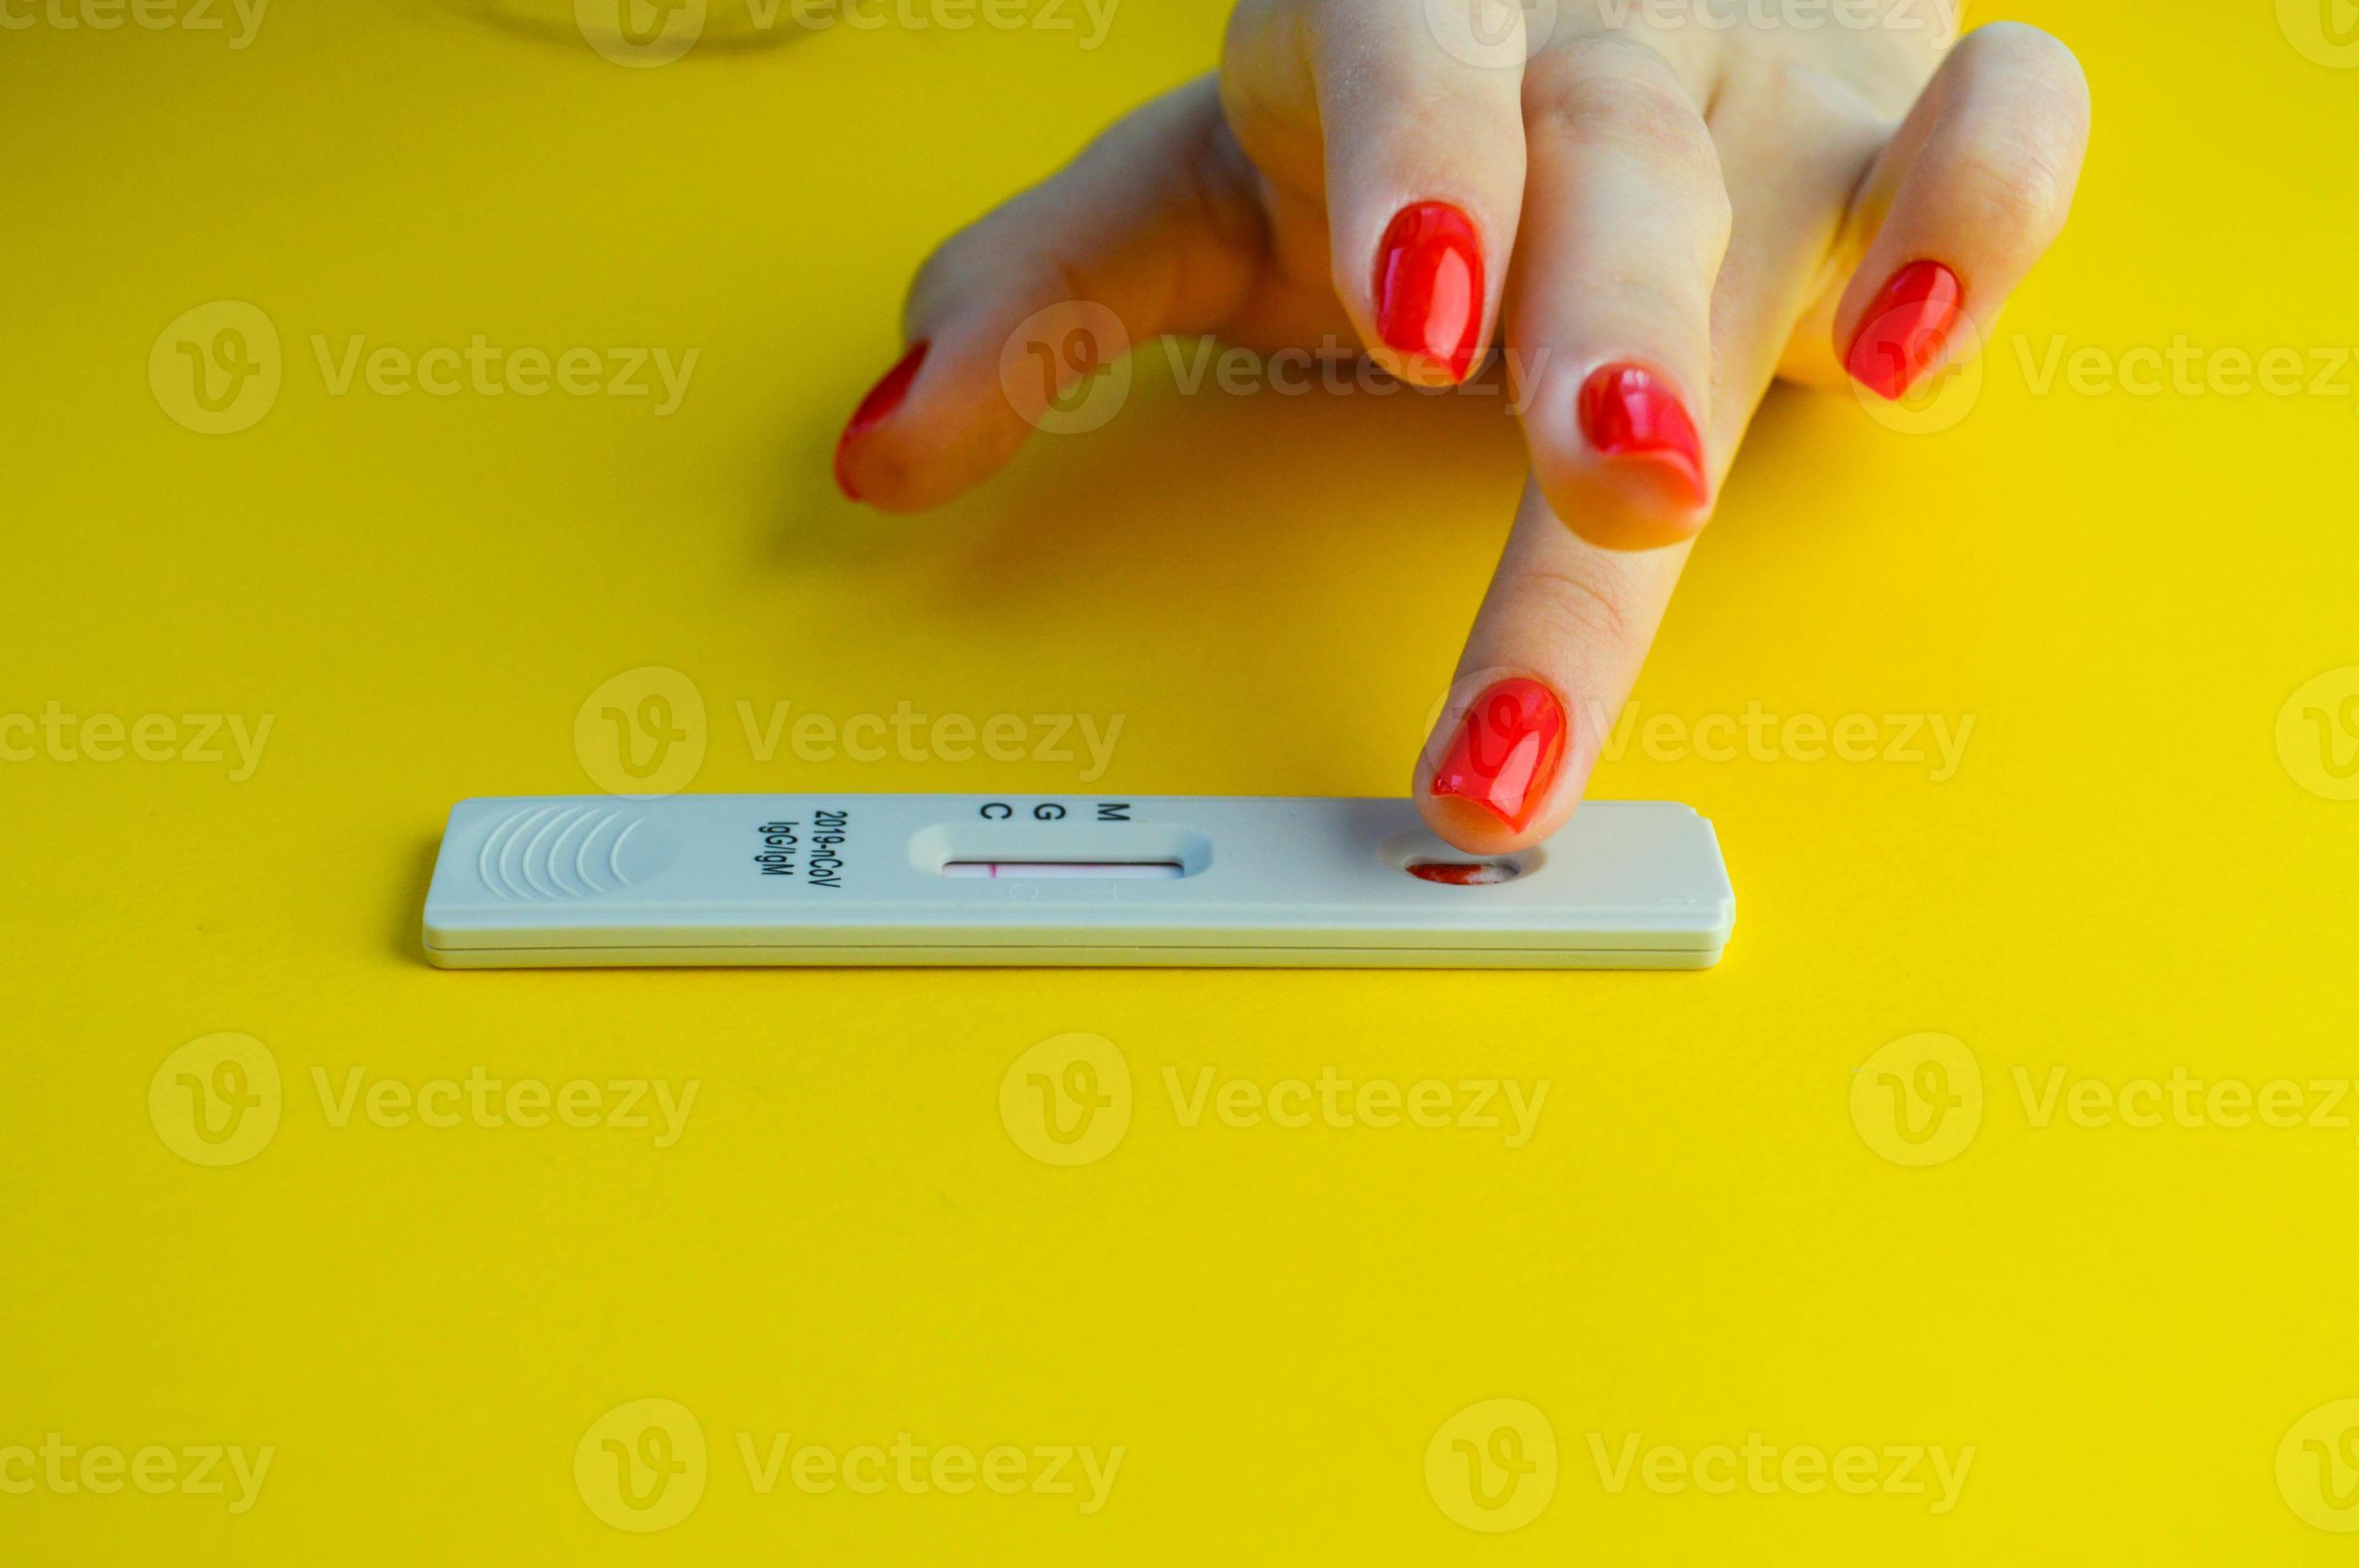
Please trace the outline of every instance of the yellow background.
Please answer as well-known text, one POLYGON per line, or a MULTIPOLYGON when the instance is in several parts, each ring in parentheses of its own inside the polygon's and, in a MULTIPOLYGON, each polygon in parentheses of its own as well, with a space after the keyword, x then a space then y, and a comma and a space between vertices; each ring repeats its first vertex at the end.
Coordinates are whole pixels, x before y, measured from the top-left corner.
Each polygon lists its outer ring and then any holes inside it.
POLYGON ((885 30, 744 38, 736 0, 679 64, 625 70, 585 47, 562 0, 276 0, 256 33, 34 28, 0 34, 13 150, 0 215, 0 415, 8 516, 0 713, 274 715, 261 765, 34 758, 0 766, 6 855, 0 1115, 0 1443, 276 1446, 261 1497, 0 1495, 6 1562, 716 1561, 2331 1562, 2351 1554, 2280 1494, 2277 1447, 2305 1411, 2359 1393, 2352 1130, 2034 1126, 2015 1079, 2350 1079, 2359 806, 2307 790, 2277 747, 2279 708, 2307 681, 2359 664, 2354 371, 2332 396, 2036 392, 2048 350, 2359 345, 2359 77, 2297 49, 2305 5, 2056 0, 2022 10, 2079 48, 2095 81, 2100 130, 2074 228, 2010 313, 1968 416, 1938 437, 1886 429, 1847 398, 1774 397, 1636 694, 1644 715, 1973 715, 1964 765, 1701 759, 1633 742, 1595 792, 1690 801, 1717 822, 1741 898, 1729 958, 1708 975, 431 971, 415 933, 442 815, 465 795, 586 791, 575 710, 619 671, 678 669, 709 709, 701 791, 1074 791, 1078 763, 756 758, 736 712, 1122 715, 1107 789, 1124 793, 1386 794, 1402 788, 1519 487, 1512 425, 1477 400, 1183 396, 1152 367, 1108 428, 1036 442, 1009 473, 940 515, 893 521, 839 501, 826 462, 842 414, 894 356, 903 281, 939 236, 1058 162, 1120 109, 1214 59, 1222 6, 1128 0, 1098 49, 1072 32, 885 30), (1084 1516, 1072 1497, 755 1492, 735 1443, 1123 1445, 1110 1502, 1084 1516), (698 348, 686 400, 330 395, 310 341, 429 347, 698 348), (1538 1132, 1181 1125, 1162 1072, 1240 1079, 1548 1079, 1538 1132), (1975 1447, 1956 1509, 1919 1497, 1609 1492, 1588 1446, 1743 1444, 1975 1447), (685 1133, 331 1124, 312 1080, 698 1079, 685 1133), (283 341, 284 388, 250 430, 192 434, 150 392, 149 349, 182 311, 224 298, 260 308, 283 341), (647 1398, 693 1411, 711 1454, 701 1502, 660 1534, 609 1529, 573 1484, 575 1445, 605 1411, 647 1398), (1078 1032, 1110 1041, 1136 1084, 1127 1134, 1093 1164, 1043 1164, 1002 1125, 1001 1076, 1037 1042, 1078 1032), (168 1055, 223 1031, 259 1040, 284 1076, 282 1123, 252 1159, 207 1169, 168 1147, 146 1097, 168 1055), (1553 1498, 1513 1534, 1462 1530, 1426 1485, 1427 1444, 1459 1411, 1501 1399, 1543 1412, 1560 1455, 1553 1498), (1853 1071, 1890 1043, 1930 1032, 1962 1042, 1983 1076, 1981 1130, 1943 1163, 1896 1164, 1852 1117, 1853 1071))

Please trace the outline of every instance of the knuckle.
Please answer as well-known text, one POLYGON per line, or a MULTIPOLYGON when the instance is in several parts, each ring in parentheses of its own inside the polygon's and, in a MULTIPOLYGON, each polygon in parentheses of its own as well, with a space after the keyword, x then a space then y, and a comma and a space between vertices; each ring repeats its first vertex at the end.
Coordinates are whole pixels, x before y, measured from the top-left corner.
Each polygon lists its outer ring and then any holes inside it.
POLYGON ((1628 609, 1626 586, 1608 568, 1564 562, 1530 566, 1520 586, 1519 597, 1526 618, 1551 644, 1561 647, 1602 646, 1626 649, 1636 639, 1636 623, 1628 609))
POLYGON ((1553 138, 1571 146, 1619 148, 1643 157, 1652 168, 1696 187, 1709 186, 1724 199, 1717 151, 1701 113, 1668 63, 1646 47, 1612 34, 1599 33, 1551 51, 1527 71, 1526 118, 1536 141, 1553 138))
POLYGON ((2022 84, 2040 100, 2064 111, 2071 120, 2084 127, 2090 116, 2092 91, 2084 67, 2075 52, 2054 35, 2024 22, 1992 22, 1973 31, 1958 47, 1971 67, 2022 84))
POLYGON ((2091 110, 2088 81, 2076 56, 2056 38, 2024 23, 1992 23, 1971 34, 1960 47, 1961 83, 1949 130, 1937 137, 1930 173, 1963 223, 1986 226, 2007 240, 2046 245, 2060 231, 2071 205, 2088 137, 2091 110))
POLYGON ((1984 147, 1962 155, 1950 172, 1949 185, 1977 231, 1986 224, 1998 234, 2025 237, 2044 243, 2060 232, 2071 200, 2068 177, 2054 158, 2035 147, 1984 147))
POLYGON ((1958 45, 1960 52, 1986 57, 2011 69, 2063 70, 2078 75, 2081 67, 2073 51, 2056 36, 2030 23, 2012 20, 1997 20, 1984 24, 1965 36, 1958 45))

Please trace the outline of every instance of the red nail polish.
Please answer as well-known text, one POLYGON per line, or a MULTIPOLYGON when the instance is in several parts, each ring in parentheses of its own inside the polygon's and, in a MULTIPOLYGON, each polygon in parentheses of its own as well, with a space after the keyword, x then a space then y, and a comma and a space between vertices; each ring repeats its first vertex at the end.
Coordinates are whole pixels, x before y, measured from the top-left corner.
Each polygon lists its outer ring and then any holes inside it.
POLYGON ((846 460, 851 444, 857 438, 885 421, 899 407, 921 367, 930 345, 921 341, 915 346, 873 387, 855 410, 839 439, 834 459, 834 475, 839 487, 848 499, 861 499, 849 476, 846 460))
POLYGON ((1643 366, 1627 362, 1605 365, 1592 374, 1581 392, 1578 412, 1582 431, 1594 449, 1607 458, 1653 461, 1673 470, 1685 481, 1699 507, 1709 500, 1709 488, 1699 435, 1690 415, 1666 378, 1643 366))
POLYGON ((1485 270, 1481 241, 1471 217, 1448 203, 1428 201, 1407 206, 1392 220, 1380 243, 1375 274, 1374 294, 1378 334, 1386 346, 1401 353, 1422 356, 1446 367, 1453 380, 1462 381, 1470 371, 1481 334, 1485 295, 1485 270))
POLYGON ((1564 758, 1569 728, 1561 703, 1549 687, 1536 679, 1516 676, 1491 686, 1470 706, 1430 787, 1432 795, 1462 797, 1486 808, 1511 830, 1521 832, 1538 814, 1558 777, 1564 758))
POLYGON ((1907 394, 1942 354, 1962 309, 1963 287, 1955 272, 1938 263, 1921 260, 1904 267, 1890 279, 1869 307, 1845 360, 1852 376, 1884 398, 1896 401, 1907 394))

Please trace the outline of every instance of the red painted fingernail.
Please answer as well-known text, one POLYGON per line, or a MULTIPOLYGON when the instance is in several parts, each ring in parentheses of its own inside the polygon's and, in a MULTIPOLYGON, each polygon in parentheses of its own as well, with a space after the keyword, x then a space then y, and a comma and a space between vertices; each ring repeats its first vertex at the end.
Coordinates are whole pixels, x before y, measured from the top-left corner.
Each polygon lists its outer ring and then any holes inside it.
POLYGON ((1868 308, 1845 360, 1853 377, 1886 400, 1899 400, 1941 356, 1962 309, 1963 287, 1957 275, 1942 264, 1920 260, 1903 268, 1889 280, 1868 308))
POLYGON ((839 487, 848 499, 860 500, 859 492, 849 476, 847 462, 850 447, 857 438, 884 422, 898 408, 921 368, 929 345, 922 341, 915 345, 867 394, 852 416, 840 438, 834 456, 834 475, 839 487))
POLYGON ((1430 787, 1432 795, 1462 797, 1484 807, 1513 831, 1521 832, 1538 814, 1558 777, 1565 756, 1569 728, 1561 703, 1549 687, 1536 679, 1516 676, 1491 686, 1470 706, 1430 787))
POLYGON ((1378 333, 1386 345, 1398 352, 1421 356, 1445 366, 1453 380, 1462 381, 1471 370, 1481 333, 1485 295, 1485 268, 1480 238, 1470 216, 1453 205, 1430 201, 1406 206, 1392 221, 1379 243, 1374 290, 1378 333))
POLYGON ((1700 438, 1690 413, 1667 380, 1653 371, 1632 362, 1603 366, 1587 380, 1580 395, 1578 413, 1582 429, 1593 449, 1605 457, 1655 462, 1673 470, 1684 481, 1699 507, 1710 499, 1700 438))

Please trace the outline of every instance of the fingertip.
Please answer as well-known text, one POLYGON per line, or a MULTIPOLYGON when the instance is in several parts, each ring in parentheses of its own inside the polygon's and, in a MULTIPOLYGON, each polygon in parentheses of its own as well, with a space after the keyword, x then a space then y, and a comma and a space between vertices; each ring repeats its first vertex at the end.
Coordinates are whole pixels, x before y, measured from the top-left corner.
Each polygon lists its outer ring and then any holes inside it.
POLYGON ((1576 535, 1592 544, 1621 551, 1652 549, 1690 539, 1708 524, 1714 503, 1710 468, 1696 418, 1673 378, 1642 362, 1618 362, 1600 367, 1583 382, 1571 409, 1538 410, 1525 419, 1535 478, 1554 515, 1576 535))
POLYGON ((1463 208, 1440 200, 1419 200, 1397 211, 1378 243, 1369 291, 1377 341, 1370 345, 1397 377, 1415 384, 1445 385, 1462 384, 1472 373, 1483 344, 1488 297, 1488 273, 1480 228, 1463 208))
POLYGON ((863 447, 855 462, 849 454, 839 451, 834 476, 840 491, 851 502, 884 514, 903 514, 922 511, 934 503, 913 493, 908 470, 890 456, 875 448, 882 443, 870 443, 863 447))
POLYGON ((1550 511, 1568 531, 1588 544, 1624 554, 1657 549, 1690 541, 1703 531, 1713 514, 1713 503, 1700 492, 1698 478, 1684 463, 1651 456, 1585 457, 1574 462, 1537 467, 1538 481, 1550 511))
POLYGON ((1505 825, 1494 811, 1479 803, 1452 795, 1434 794, 1429 790, 1417 799, 1420 816, 1431 831, 1453 848, 1472 855, 1490 857, 1515 852, 1538 841, 1538 835, 1527 831, 1519 832, 1505 825))
POLYGON ((1943 263, 1920 258, 1904 265, 1883 284, 1861 314, 1851 341, 1843 351, 1845 368, 1857 383, 1886 401, 1898 402, 1946 357, 1951 337, 1964 312, 1965 288, 1957 272, 1943 263))
POLYGON ((1690 543, 1702 532, 1711 518, 1711 510, 1680 511, 1641 501, 1624 503, 1617 498, 1603 497, 1593 489, 1582 503, 1564 507, 1552 501, 1568 531, 1587 544, 1621 554, 1639 554, 1690 543))
POLYGON ((947 498, 923 493, 920 473, 897 455, 894 433, 882 430, 854 441, 840 441, 833 463, 834 480, 842 494, 852 503, 883 513, 900 514, 923 511, 947 498))
POLYGON ((1458 713, 1446 719, 1419 770, 1417 797, 1420 813, 1437 833, 1456 847, 1475 853, 1498 854, 1536 842, 1550 826, 1560 789, 1568 783, 1571 727, 1566 703, 1551 685, 1537 676, 1516 675, 1492 682, 1458 713))
POLYGON ((897 421, 891 427, 872 433, 838 456, 835 480, 847 499, 859 505, 889 514, 912 514, 933 510, 955 501, 999 465, 995 462, 978 464, 935 449, 936 435, 923 425, 897 421))
POLYGON ((833 454, 833 476, 840 491, 851 501, 889 507, 889 497, 900 489, 897 475, 884 472, 884 460, 872 438, 893 419, 906 401, 923 367, 930 344, 923 340, 911 347, 864 395, 842 431, 833 454))

